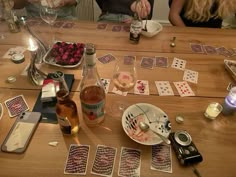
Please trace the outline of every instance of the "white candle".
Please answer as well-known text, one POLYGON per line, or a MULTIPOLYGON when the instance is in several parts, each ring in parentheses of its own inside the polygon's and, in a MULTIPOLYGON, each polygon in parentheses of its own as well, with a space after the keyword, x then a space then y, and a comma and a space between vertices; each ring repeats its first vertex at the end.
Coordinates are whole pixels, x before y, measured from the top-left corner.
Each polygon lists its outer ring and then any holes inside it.
POLYGON ((36 51, 38 48, 36 44, 35 43, 32 38, 29 38, 29 45, 28 50, 31 51, 36 51))
POLYGON ((223 108, 222 107, 219 103, 210 103, 207 108, 204 114, 207 118, 214 119, 220 114, 223 108))

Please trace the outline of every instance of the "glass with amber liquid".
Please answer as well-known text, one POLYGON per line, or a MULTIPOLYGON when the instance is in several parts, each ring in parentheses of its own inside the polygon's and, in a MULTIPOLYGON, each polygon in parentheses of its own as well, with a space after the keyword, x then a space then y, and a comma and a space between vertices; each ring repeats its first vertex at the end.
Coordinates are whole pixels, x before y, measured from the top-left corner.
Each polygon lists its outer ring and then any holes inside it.
POLYGON ((70 97, 68 88, 66 83, 64 79, 64 75, 62 72, 58 71, 54 74, 54 79, 56 78, 57 81, 59 81, 59 89, 56 94, 57 100, 56 109, 56 113, 59 125, 60 125, 60 128, 63 134, 76 134, 79 130, 79 120, 77 108, 76 104, 70 97))
POLYGON ((94 44, 86 44, 85 47, 85 57, 84 55, 86 73, 81 82, 80 93, 81 109, 82 107, 83 118, 85 122, 88 126, 96 126, 104 120, 105 95, 105 91, 96 67, 96 50, 94 44))

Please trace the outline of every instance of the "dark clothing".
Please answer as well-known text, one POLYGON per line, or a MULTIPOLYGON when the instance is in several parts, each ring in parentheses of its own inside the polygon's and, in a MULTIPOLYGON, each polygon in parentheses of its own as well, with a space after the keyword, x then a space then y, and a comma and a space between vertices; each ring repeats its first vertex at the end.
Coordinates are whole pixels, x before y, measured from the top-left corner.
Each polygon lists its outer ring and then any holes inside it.
MULTIPOLYGON (((133 16, 133 12, 131 11, 130 7, 133 2, 135 2, 135 0, 96 0, 96 1, 102 12, 102 14, 109 13, 117 14, 121 14, 133 16)), ((152 14, 153 10, 154 0, 149 0, 151 7, 151 12, 148 17, 150 19, 152 18, 152 14)))
MULTIPOLYGON (((191 27, 202 27, 217 28, 221 28, 222 22, 223 20, 221 18, 217 18, 213 17, 208 20, 209 21, 203 22, 194 22, 191 20, 186 18, 184 15, 185 12, 184 9, 183 9, 180 14, 180 16, 182 19, 185 25, 191 27)), ((217 3, 214 3, 211 9, 211 13, 214 14, 217 9, 218 5, 217 3)), ((169 0, 169 6, 171 6, 172 0, 169 0)))

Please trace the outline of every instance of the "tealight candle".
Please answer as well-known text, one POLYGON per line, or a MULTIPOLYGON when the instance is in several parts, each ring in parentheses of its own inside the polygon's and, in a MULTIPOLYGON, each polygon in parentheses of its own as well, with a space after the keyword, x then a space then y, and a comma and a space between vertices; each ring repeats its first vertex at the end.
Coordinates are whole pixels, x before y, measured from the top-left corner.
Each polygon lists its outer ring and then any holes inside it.
POLYGON ((220 114, 223 108, 221 105, 221 104, 214 102, 213 102, 209 104, 204 114, 205 116, 206 117, 213 120, 214 119, 220 114))
POLYGON ((28 50, 32 52, 36 51, 38 48, 37 46, 32 39, 33 38, 29 38, 29 45, 28 50))
POLYGON ((225 98, 225 100, 223 106, 223 110, 222 112, 224 115, 228 115, 233 114, 236 110, 236 87, 232 87, 229 93, 225 98))

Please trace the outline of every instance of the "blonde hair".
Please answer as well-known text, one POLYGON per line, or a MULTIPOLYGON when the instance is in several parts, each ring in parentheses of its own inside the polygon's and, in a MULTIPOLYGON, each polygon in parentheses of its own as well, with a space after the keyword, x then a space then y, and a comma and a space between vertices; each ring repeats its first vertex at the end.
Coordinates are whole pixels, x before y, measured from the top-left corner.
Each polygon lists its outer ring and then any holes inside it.
POLYGON ((186 3, 184 8, 185 12, 184 16, 188 19, 191 19, 192 21, 199 22, 207 21, 211 18, 224 18, 233 14, 236 13, 236 0, 186 0, 186 3), (211 8, 212 8, 214 3, 216 3, 216 10, 215 12, 211 12, 211 8))

